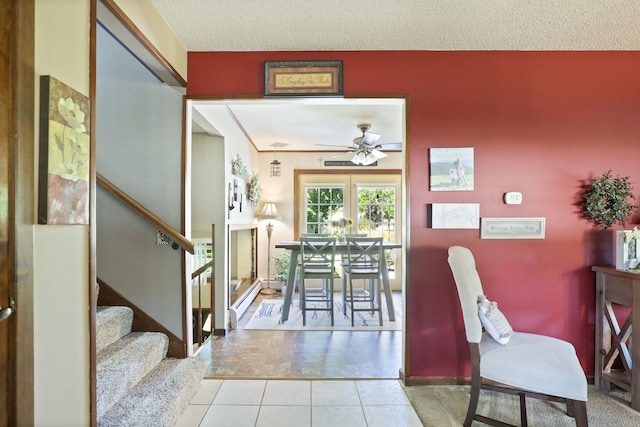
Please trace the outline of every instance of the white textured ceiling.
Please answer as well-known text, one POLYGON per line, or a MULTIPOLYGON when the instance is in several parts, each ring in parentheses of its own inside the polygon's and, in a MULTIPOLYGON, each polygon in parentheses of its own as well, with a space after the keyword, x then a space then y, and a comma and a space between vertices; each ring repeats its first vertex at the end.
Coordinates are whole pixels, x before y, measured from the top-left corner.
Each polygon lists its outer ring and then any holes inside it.
POLYGON ((281 50, 637 50, 640 46, 640 0, 312 0, 150 0, 189 51, 258 51, 281 50))
MULTIPOLYGON (((187 51, 267 51, 290 50, 637 50, 640 46, 640 0, 290 0, 150 0, 179 38, 187 51)), ((402 107, 386 105, 349 105, 337 99, 331 106, 308 103, 304 105, 281 102, 230 103, 222 109, 223 114, 232 114, 259 151, 272 151, 274 142, 288 144, 281 151, 313 151, 331 149, 316 144, 349 144, 358 134, 357 123, 371 122, 371 131, 382 134, 381 143, 402 141, 404 117, 402 107)), ((215 133, 212 126, 221 110, 199 101, 198 113, 200 122, 196 121, 194 130, 215 133)))

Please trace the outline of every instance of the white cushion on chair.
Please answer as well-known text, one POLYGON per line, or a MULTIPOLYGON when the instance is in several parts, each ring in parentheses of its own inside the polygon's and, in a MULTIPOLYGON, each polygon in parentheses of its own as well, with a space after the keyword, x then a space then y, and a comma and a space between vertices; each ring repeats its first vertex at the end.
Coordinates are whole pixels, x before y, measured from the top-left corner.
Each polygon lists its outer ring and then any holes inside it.
POLYGON ((492 338, 502 345, 507 345, 513 333, 513 329, 504 315, 498 308, 497 303, 488 300, 483 294, 478 297, 478 312, 482 325, 492 338))
POLYGON ((480 344, 481 361, 480 366, 480 373, 481 377, 503 383, 513 387, 526 389, 545 394, 553 395, 581 401, 587 401, 587 384, 584 372, 578 360, 574 347, 568 342, 551 337, 526 333, 514 332, 508 345, 501 345, 491 338, 488 334, 484 334, 480 344))

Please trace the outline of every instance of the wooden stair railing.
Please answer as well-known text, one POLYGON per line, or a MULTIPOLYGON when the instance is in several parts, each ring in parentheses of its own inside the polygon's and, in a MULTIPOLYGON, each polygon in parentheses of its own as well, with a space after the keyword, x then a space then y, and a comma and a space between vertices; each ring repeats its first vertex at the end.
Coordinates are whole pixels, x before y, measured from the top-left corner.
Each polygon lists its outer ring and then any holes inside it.
POLYGON ((180 233, 160 218, 154 214, 127 194, 122 190, 98 173, 96 173, 96 184, 114 198, 119 201, 143 219, 155 227, 181 248, 189 253, 194 254, 194 244, 180 233))
MULTIPOLYGON (((210 270, 212 283, 213 283, 214 269, 214 261, 209 261, 192 273, 192 282, 196 279, 198 279, 198 307, 193 309, 197 312, 196 321, 196 340, 199 346, 204 342, 205 337, 203 337, 203 321, 202 298, 201 292, 203 280, 206 280, 206 272, 210 270)), ((210 315, 213 316, 213 307, 210 305, 210 315)), ((210 335, 213 331, 209 331, 210 335)))

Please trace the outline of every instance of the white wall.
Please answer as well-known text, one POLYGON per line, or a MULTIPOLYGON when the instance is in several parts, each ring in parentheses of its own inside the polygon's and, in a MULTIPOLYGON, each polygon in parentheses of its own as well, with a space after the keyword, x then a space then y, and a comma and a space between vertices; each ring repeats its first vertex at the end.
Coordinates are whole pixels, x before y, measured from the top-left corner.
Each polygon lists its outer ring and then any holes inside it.
MULTIPOLYGON (((97 30, 96 99, 96 171, 102 175, 175 229, 181 230, 182 101, 183 92, 161 82, 143 66, 106 31, 100 25, 97 30)), ((170 245, 157 245, 155 228, 128 210, 102 190, 96 190, 96 243, 98 276, 170 330, 173 334, 184 339, 182 325, 182 264, 181 251, 172 249, 170 245)))
POLYGON ((34 386, 35 426, 88 426, 89 409, 88 352, 89 347, 88 314, 88 267, 86 261, 88 250, 86 226, 37 226, 34 244, 34 257, 37 267, 34 272, 35 293, 34 298, 34 386))
MULTIPOLYGON (((89 257, 88 226, 75 225, 69 226, 40 225, 35 227, 34 250, 34 384, 35 424, 39 426, 86 426, 89 420, 89 360, 88 263, 89 257)), ((89 92, 89 0, 35 0, 35 77, 36 89, 35 112, 35 135, 38 135, 39 87, 39 75, 50 75, 88 96, 89 92)), ((34 141, 36 156, 38 151, 38 141, 34 141)), ((36 173, 39 164, 36 157, 36 173)), ((34 198, 38 190, 34 188, 34 198)))
MULTIPOLYGON (((216 225, 216 241, 214 245, 216 265, 215 272, 215 329, 224 329, 229 322, 229 312, 227 311, 229 266, 227 250, 228 244, 228 228, 242 226, 255 223, 255 207, 251 206, 245 198, 241 212, 237 201, 233 210, 228 211, 228 188, 235 178, 231 173, 231 162, 239 155, 247 168, 248 174, 258 173, 261 181, 265 178, 260 169, 258 153, 222 105, 211 105, 203 108, 208 108, 208 113, 216 117, 214 125, 220 136, 197 134, 192 135, 192 221, 194 236, 201 237, 199 230, 207 230, 211 223, 216 225)), ((240 178, 240 191, 245 192, 246 180, 240 178)), ((203 106, 193 105, 196 110, 203 106)))
MULTIPOLYGON (((224 310, 225 304, 220 305, 219 298, 224 298, 225 294, 221 292, 225 278, 225 267, 226 229, 226 207, 227 190, 224 178, 225 165, 224 146, 224 138, 202 134, 194 134, 192 138, 192 169, 194 173, 191 190, 192 210, 192 239, 200 241, 210 241, 212 224, 215 224, 216 241, 213 246, 215 268, 213 278, 217 292, 216 299, 219 308, 215 311, 219 318, 217 325, 222 325, 224 321, 224 310)), ((210 286, 206 285, 202 288, 203 298, 203 307, 210 308, 210 286)), ((195 287, 193 293, 193 300, 198 301, 195 287)), ((194 269, 200 267, 194 265, 194 269)))

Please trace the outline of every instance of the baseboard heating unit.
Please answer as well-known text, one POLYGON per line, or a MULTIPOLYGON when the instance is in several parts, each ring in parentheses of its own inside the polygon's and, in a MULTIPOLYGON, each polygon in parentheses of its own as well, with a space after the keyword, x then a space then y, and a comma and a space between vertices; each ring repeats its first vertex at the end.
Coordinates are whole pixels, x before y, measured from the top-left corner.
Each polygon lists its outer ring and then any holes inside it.
POLYGON ((246 291, 243 295, 234 302, 230 308, 230 327, 237 330, 238 322, 241 317, 246 311, 252 303, 262 288, 262 280, 260 279, 253 283, 246 291))

